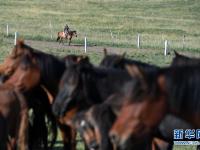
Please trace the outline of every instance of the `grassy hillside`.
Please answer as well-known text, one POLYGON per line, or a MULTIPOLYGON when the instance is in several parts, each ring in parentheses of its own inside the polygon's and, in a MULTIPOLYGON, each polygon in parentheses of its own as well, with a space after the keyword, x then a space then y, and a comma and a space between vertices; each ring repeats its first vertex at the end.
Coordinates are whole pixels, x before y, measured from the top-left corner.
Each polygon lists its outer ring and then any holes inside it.
POLYGON ((198 51, 200 44, 200 0, 50 0, 52 1, 44 0, 0 0, 0 34, 1 32, 4 36, 6 32, 6 25, 9 24, 10 30, 9 29, 11 36, 17 30, 21 35, 27 39, 41 40, 56 40, 57 32, 63 30, 64 25, 67 23, 72 28, 78 31, 79 35, 75 42, 78 43, 83 42, 83 38, 86 34, 90 43, 101 45, 105 45, 117 47, 136 47, 136 37, 139 32, 141 35, 141 44, 143 48, 160 48, 164 46, 164 40, 169 40, 171 47, 182 49, 183 47, 187 50, 189 49, 198 51), (185 39, 183 38, 185 34, 185 39))

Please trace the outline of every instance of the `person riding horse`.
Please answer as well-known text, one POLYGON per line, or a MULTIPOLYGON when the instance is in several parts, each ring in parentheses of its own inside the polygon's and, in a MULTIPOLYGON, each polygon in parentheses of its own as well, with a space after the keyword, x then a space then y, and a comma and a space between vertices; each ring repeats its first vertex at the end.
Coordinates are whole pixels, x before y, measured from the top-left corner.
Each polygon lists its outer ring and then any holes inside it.
POLYGON ((67 24, 66 24, 64 28, 65 37, 66 35, 67 37, 68 31, 69 33, 69 28, 67 24))

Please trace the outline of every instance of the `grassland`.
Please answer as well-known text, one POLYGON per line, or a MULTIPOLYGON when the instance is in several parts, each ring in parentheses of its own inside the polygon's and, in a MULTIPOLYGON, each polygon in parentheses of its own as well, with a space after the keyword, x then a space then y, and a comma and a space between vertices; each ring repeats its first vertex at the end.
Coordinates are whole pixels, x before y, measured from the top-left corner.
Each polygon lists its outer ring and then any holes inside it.
POLYGON ((164 40, 169 40, 172 48, 181 49, 184 47, 187 50, 191 50, 198 51, 200 44, 200 0, 50 0, 52 1, 44 0, 43 1, 37 0, 0 0, 0 33, 5 35, 6 29, 6 25, 9 24, 10 37, 16 31, 18 31, 20 35, 27 39, 42 40, 56 40, 57 32, 63 30, 64 25, 67 23, 72 28, 78 30, 79 36, 75 42, 78 43, 83 43, 83 37, 87 36, 91 44, 104 45, 118 47, 136 47, 136 35, 141 33, 141 44, 143 48, 161 48, 164 44, 164 40), (183 38, 185 34, 185 39, 183 38))
MULTIPOLYGON (((75 54, 84 54, 83 51, 71 48, 73 47, 59 46, 55 42, 58 31, 62 31, 64 26, 66 23, 73 29, 77 30, 78 34, 78 38, 74 39, 72 43, 82 44, 84 36, 87 36, 89 45, 95 45, 105 47, 110 47, 107 49, 112 49, 112 52, 119 52, 117 53, 127 52, 127 57, 162 66, 170 64, 173 54, 167 56, 163 56, 163 52, 164 40, 169 40, 171 49, 175 49, 189 55, 200 57, 200 0, 42 0, 0 0, 0 61, 2 61, 12 48, 13 39, 15 31, 18 31, 20 36, 26 39, 35 41, 32 46, 34 47, 56 55, 61 56, 72 53, 75 54), (139 51, 136 47, 136 37, 138 33, 141 35, 141 48, 139 51), (6 25, 9 24, 9 36, 6 36, 6 25), (43 41, 42 45, 36 41, 43 41), (54 45, 49 45, 51 41, 54 45)), ((91 47, 87 53, 93 63, 98 64, 103 56, 102 52, 97 50, 96 47, 91 47)), ((195 149, 194 147, 176 146, 174 150, 188 150, 195 149)), ((83 149, 82 144, 79 144, 79 150, 83 149)), ((55 150, 60 150, 59 146, 55 150)))

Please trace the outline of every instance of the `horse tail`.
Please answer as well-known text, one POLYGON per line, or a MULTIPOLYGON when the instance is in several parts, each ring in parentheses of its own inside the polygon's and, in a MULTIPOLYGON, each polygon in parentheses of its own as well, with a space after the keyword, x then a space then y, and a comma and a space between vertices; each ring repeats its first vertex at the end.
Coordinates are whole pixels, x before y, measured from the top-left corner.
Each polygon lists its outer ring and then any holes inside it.
POLYGON ((60 38, 60 32, 58 32, 57 36, 57 40, 56 40, 57 42, 60 38))

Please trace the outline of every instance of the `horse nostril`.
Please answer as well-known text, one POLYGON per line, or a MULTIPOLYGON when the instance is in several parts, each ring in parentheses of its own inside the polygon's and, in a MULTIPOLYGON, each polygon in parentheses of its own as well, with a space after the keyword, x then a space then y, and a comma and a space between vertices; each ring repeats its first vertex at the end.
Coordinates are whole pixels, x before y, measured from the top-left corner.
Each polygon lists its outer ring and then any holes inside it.
POLYGON ((111 134, 110 135, 110 139, 113 144, 117 144, 119 141, 119 136, 118 138, 117 134, 113 133, 111 134))
POLYGON ((94 149, 94 150, 98 149, 99 146, 98 145, 96 141, 95 140, 91 142, 90 143, 89 145, 90 149, 94 149))

